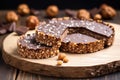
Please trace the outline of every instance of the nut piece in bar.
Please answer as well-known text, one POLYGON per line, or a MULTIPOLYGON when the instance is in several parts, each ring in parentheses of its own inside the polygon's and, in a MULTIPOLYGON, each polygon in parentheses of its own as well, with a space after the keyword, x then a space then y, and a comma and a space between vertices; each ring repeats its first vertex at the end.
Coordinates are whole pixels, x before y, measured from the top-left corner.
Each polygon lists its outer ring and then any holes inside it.
POLYGON ((30 14, 30 10, 28 5, 26 4, 20 4, 18 7, 17 12, 21 15, 26 15, 30 14))
POLYGON ((82 19, 90 19, 90 13, 85 9, 80 9, 77 13, 77 18, 82 19))
POLYGON ((26 20, 26 25, 29 29, 33 30, 31 29, 35 29, 36 26, 40 23, 38 18, 35 16, 28 16, 26 20))
POLYGON ((6 17, 6 21, 9 22, 17 22, 19 18, 17 14, 13 11, 9 11, 8 13, 7 11, 6 17))
POLYGON ((47 7, 49 8, 46 9, 46 13, 48 17, 54 17, 58 15, 59 10, 57 6, 55 5, 51 5, 47 7))

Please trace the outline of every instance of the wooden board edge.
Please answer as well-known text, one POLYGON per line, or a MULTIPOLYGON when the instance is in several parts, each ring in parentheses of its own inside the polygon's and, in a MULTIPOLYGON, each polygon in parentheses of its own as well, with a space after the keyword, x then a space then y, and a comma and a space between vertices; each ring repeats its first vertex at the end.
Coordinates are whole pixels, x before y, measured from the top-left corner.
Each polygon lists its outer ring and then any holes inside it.
POLYGON ((120 71, 120 60, 118 61, 116 61, 100 65, 82 67, 72 67, 66 66, 68 67, 56 66, 44 65, 42 64, 34 63, 23 60, 17 59, 16 57, 12 56, 11 56, 8 54, 3 50, 2 52, 3 52, 2 56, 6 64, 8 64, 12 66, 21 70, 26 71, 32 73, 38 74, 46 76, 58 77, 63 78, 88 78, 100 76, 104 75, 118 71, 120 71))

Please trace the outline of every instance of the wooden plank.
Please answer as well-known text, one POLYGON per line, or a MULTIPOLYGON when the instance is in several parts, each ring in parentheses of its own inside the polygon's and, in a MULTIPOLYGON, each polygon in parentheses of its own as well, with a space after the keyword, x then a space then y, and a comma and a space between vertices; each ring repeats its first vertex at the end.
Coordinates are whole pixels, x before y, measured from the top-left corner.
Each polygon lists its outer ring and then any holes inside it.
POLYGON ((5 64, 1 56, 1 52, 0 55, 0 80, 15 80, 16 76, 17 69, 16 69, 5 64))
POLYGON ((5 66, 1 66, 0 64, 0 80, 15 80, 16 76, 16 69, 9 67, 5 66))
MULTIPOLYGON (((16 79, 17 80, 38 80, 36 79, 32 79, 32 76, 34 76, 30 73, 25 72, 23 71, 19 71, 19 73, 16 79)), ((35 78, 36 78, 36 77, 35 76, 35 78)))
POLYGON ((33 74, 32 75, 32 80, 44 80, 40 77, 43 77, 41 75, 33 74))

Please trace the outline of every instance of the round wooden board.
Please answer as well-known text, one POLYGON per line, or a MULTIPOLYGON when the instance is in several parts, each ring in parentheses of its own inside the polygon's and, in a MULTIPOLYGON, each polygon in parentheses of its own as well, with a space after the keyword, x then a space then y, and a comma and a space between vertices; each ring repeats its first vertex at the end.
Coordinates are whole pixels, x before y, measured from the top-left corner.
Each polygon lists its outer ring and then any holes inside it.
MULTIPOLYGON (((41 74, 42 75, 58 77, 71 78, 83 78, 94 77, 104 75, 112 72, 119 71, 120 69, 120 51, 119 53, 120 45, 120 25, 114 24, 110 24, 113 25, 115 28, 115 38, 114 42, 112 46, 108 48, 94 53, 88 54, 74 54, 66 53, 69 60, 69 62, 68 63, 64 63, 60 66, 58 66, 56 65, 57 61, 57 56, 55 57, 50 58, 46 59, 31 59, 23 58, 18 54, 16 50, 17 48, 17 41, 18 37, 16 33, 12 33, 6 37, 3 43, 3 58, 6 63, 19 69, 25 71, 33 73, 41 74)), ((29 31, 29 33, 32 33, 34 31, 29 31)))

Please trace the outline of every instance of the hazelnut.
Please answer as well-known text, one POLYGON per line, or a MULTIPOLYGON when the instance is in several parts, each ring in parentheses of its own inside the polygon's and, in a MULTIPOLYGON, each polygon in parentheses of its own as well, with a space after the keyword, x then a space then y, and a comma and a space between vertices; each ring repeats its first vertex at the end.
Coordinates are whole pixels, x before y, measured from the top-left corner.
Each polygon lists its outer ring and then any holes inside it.
POLYGON ((58 60, 63 60, 66 56, 66 54, 65 53, 61 53, 60 55, 59 53, 58 60))
POLYGON ((101 13, 103 18, 113 18, 116 14, 116 13, 115 9, 110 6, 109 6, 105 4, 103 4, 102 6, 101 4, 100 10, 101 8, 101 12, 99 13, 101 13))
POLYGON ((35 16, 28 16, 26 20, 26 26, 30 29, 35 29, 35 28, 39 23, 39 19, 35 16))
POLYGON ((6 20, 9 22, 17 22, 18 20, 18 16, 14 11, 10 11, 8 12, 7 12, 6 16, 6 20))
POLYGON ((27 4, 21 4, 19 5, 17 10, 20 15, 25 15, 30 14, 30 10, 27 4))
POLYGON ((59 60, 58 62, 57 60, 57 65, 62 65, 63 63, 63 61, 59 60))
POLYGON ((102 19, 102 16, 100 14, 96 14, 94 17, 94 20, 98 20, 102 19))
POLYGON ((50 7, 49 5, 46 11, 47 16, 50 17, 54 17, 58 15, 59 10, 57 6, 55 5, 51 5, 50 7))
POLYGON ((82 19, 90 19, 90 14, 86 9, 82 9, 78 11, 77 14, 77 18, 82 19))
POLYGON ((67 63, 69 61, 67 57, 66 56, 63 60, 64 63, 67 63))

